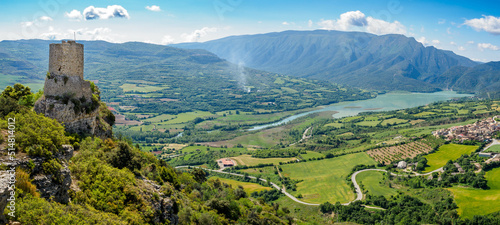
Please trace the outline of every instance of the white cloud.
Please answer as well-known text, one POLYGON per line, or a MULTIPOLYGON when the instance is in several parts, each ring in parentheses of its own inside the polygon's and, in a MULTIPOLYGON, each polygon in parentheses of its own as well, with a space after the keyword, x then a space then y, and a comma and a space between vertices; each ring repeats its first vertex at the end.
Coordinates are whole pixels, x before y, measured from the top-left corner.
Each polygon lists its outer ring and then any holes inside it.
POLYGON ((191 33, 192 34, 187 34, 185 33, 181 35, 185 42, 195 42, 199 40, 202 37, 206 36, 208 33, 217 31, 217 28, 213 27, 203 27, 202 29, 196 30, 191 33))
POLYGON ((447 34, 451 35, 452 34, 451 29, 449 26, 446 31, 447 33, 447 34))
POLYGON ((445 24, 446 23, 446 19, 439 19, 438 24, 445 24))
POLYGON ((455 45, 453 46, 457 45, 455 42, 451 41, 450 44, 451 45, 455 45))
POLYGON ((467 44, 474 44, 476 42, 472 41, 468 41, 467 44))
POLYGON ((112 6, 107 6, 107 8, 97 8, 93 6, 90 6, 85 9, 84 8, 83 15, 85 20, 104 19, 115 18, 130 18, 130 17, 126 9, 119 5, 110 5, 112 6))
POLYGON ((483 18, 477 18, 465 21, 464 24, 473 28, 477 31, 479 31, 483 30, 489 33, 496 35, 500 35, 500 17, 497 18, 493 16, 487 16, 483 15, 483 18))
POLYGON ((41 25, 41 21, 44 22, 54 21, 53 20, 51 17, 46 16, 42 16, 32 21, 21 22, 21 26, 24 27, 30 27, 34 25, 40 26, 41 25))
POLYGON ((428 45, 429 42, 428 42, 426 38, 422 36, 423 37, 421 37, 415 40, 423 44, 424 45, 428 45))
POLYGON ((463 46, 459 46, 458 49, 460 51, 465 51, 466 50, 463 46))
POLYGON ((72 11, 68 13, 69 12, 65 12, 65 17, 69 18, 70 20, 74 20, 79 21, 83 19, 83 16, 81 12, 77 10, 72 10, 72 11))
POLYGON ((29 21, 25 22, 21 22, 21 26, 24 27, 30 27, 34 25, 34 22, 32 21, 29 21))
POLYGON ((285 21, 281 23, 283 24, 281 25, 289 25, 291 24, 286 21, 285 21))
POLYGON ((313 22, 314 21, 310 20, 308 22, 308 27, 312 27, 313 26, 313 22))
POLYGON ((439 40, 433 40, 431 41, 433 45, 437 45, 441 43, 440 42, 439 40))
POLYGON ((54 20, 50 17, 46 16, 42 16, 38 19, 41 21, 52 21, 54 20))
POLYGON ((162 45, 166 45, 174 43, 175 39, 168 35, 165 35, 162 39, 161 43, 162 45))
POLYGON ((500 50, 500 48, 497 46, 490 43, 478 43, 477 46, 480 51, 484 51, 486 49, 497 51, 500 50))
POLYGON ((365 16, 365 14, 360 11, 352 11, 341 14, 339 19, 335 20, 322 20, 318 23, 323 29, 332 30, 339 30, 346 31, 358 29, 363 29, 370 33, 379 34, 390 34, 388 33, 405 34, 406 32, 406 27, 397 21, 391 23, 386 21, 373 18, 369 16, 365 16))
POLYGON ((156 5, 151 5, 153 6, 146 6, 146 9, 152 11, 156 12, 160 12, 161 11, 160 7, 156 5))

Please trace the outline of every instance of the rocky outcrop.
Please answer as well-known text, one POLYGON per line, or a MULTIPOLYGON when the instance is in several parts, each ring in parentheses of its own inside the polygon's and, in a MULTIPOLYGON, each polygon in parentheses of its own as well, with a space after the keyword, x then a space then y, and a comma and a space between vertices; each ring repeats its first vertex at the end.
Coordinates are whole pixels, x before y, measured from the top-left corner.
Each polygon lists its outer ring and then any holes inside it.
POLYGON ((145 200, 148 201, 152 208, 155 213, 153 224, 161 224, 165 223, 172 224, 178 224, 179 220, 177 215, 176 202, 166 195, 165 193, 170 193, 167 191, 165 186, 161 186, 156 184, 152 181, 141 177, 137 180, 139 181, 140 193, 145 200))
MULTIPOLYGON (((7 168, 17 167, 15 169, 22 168, 26 171, 30 171, 30 178, 33 179, 32 184, 36 185, 37 190, 40 194, 40 196, 48 200, 50 199, 60 203, 68 203, 70 198, 68 193, 71 183, 71 177, 69 168, 67 162, 73 155, 74 150, 72 145, 63 145, 59 152, 53 156, 60 161, 62 166, 61 170, 57 173, 61 175, 61 182, 56 182, 53 174, 46 174, 45 175, 42 164, 47 161, 41 157, 23 157, 22 159, 18 158, 12 161, 8 160, 4 157, 0 159, 0 164, 7 168)), ((5 217, 2 217, 5 208, 8 202, 7 200, 10 195, 8 188, 8 180, 10 177, 8 171, 0 171, 0 224, 5 221, 5 217)))

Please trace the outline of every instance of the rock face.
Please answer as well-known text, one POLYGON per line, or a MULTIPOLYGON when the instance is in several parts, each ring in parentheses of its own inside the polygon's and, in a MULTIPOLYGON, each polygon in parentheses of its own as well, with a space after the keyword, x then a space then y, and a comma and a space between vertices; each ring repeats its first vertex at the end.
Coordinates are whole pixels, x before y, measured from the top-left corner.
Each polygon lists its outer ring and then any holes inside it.
POLYGON ((36 112, 55 119, 64 125, 67 132, 73 133, 77 133, 84 136, 97 136, 103 138, 107 138, 112 136, 111 126, 102 124, 103 120, 99 119, 99 107, 104 107, 99 104, 100 99, 98 88, 89 81, 83 80, 84 56, 83 45, 73 41, 63 42, 60 44, 50 44, 49 72, 45 80, 44 89, 44 96, 37 101, 34 108, 36 112))
POLYGON ((165 223, 172 224, 178 224, 179 220, 177 214, 176 204, 171 198, 166 196, 167 191, 161 186, 156 184, 152 181, 144 178, 140 178, 139 183, 140 190, 140 194, 148 201, 152 208, 155 212, 154 220, 154 224, 161 224, 165 223))
MULTIPOLYGON (((32 184, 36 185, 37 189, 41 197, 61 203, 67 204, 70 198, 68 193, 71 183, 71 177, 69 168, 67 162, 73 155, 74 149, 72 145, 63 145, 59 153, 54 155, 54 158, 58 159, 61 163, 62 167, 58 173, 60 173, 62 178, 62 182, 55 182, 52 174, 46 174, 44 173, 42 164, 47 161, 42 157, 25 157, 22 159, 17 159, 13 161, 9 160, 0 159, 0 163, 8 168, 14 167, 23 169, 26 171, 30 171, 30 177, 33 179, 32 184)), ((7 180, 9 179, 8 171, 0 171, 0 223, 5 222, 5 218, 3 215, 4 210, 8 202, 6 198, 10 197, 7 180)))

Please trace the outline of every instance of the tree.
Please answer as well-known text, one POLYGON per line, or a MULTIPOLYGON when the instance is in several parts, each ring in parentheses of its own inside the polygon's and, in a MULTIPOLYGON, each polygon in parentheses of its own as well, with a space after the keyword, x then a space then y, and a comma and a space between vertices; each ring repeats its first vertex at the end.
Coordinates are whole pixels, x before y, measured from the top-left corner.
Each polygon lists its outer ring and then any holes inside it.
POLYGON ((29 87, 25 86, 21 84, 17 83, 13 86, 15 87, 7 86, 5 89, 2 93, 1 96, 7 98, 11 98, 18 102, 20 105, 24 105, 29 107, 33 107, 34 105, 35 98, 29 87))

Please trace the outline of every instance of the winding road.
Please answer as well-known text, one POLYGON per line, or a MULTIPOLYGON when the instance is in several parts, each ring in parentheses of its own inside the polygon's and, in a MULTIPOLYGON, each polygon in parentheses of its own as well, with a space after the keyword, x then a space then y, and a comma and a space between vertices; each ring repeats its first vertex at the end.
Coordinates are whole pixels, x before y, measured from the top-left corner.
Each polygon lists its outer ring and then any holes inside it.
MULTIPOLYGON (((352 174, 351 179, 355 188, 356 193, 357 197, 352 201, 341 204, 344 205, 348 205, 353 202, 357 201, 362 200, 363 194, 359 185, 356 180, 356 176, 360 173, 368 171, 373 171, 388 172, 383 169, 365 169, 363 170, 357 171, 352 174)), ((306 205, 314 206, 318 206, 321 204, 314 203, 310 203, 304 202, 298 199, 289 193, 284 189, 281 188, 273 182, 269 182, 273 187, 280 191, 292 200, 298 203, 306 205)), ((199 168, 207 171, 226 174, 243 177, 245 176, 241 174, 233 173, 217 170, 208 169, 194 166, 178 166, 174 168, 199 168)), ((421 174, 417 173, 409 176, 421 176, 429 175, 434 172, 443 171, 441 166, 441 168, 435 170, 427 173, 421 174)), ((408 176, 403 174, 396 174, 391 172, 391 175, 396 176, 408 176)), ((368 208, 383 209, 377 207, 364 206, 368 208)), ((252 176, 246 176, 252 179, 257 179, 256 177, 252 176)), ((262 181, 267 182, 267 180, 262 178, 258 178, 262 181)))

